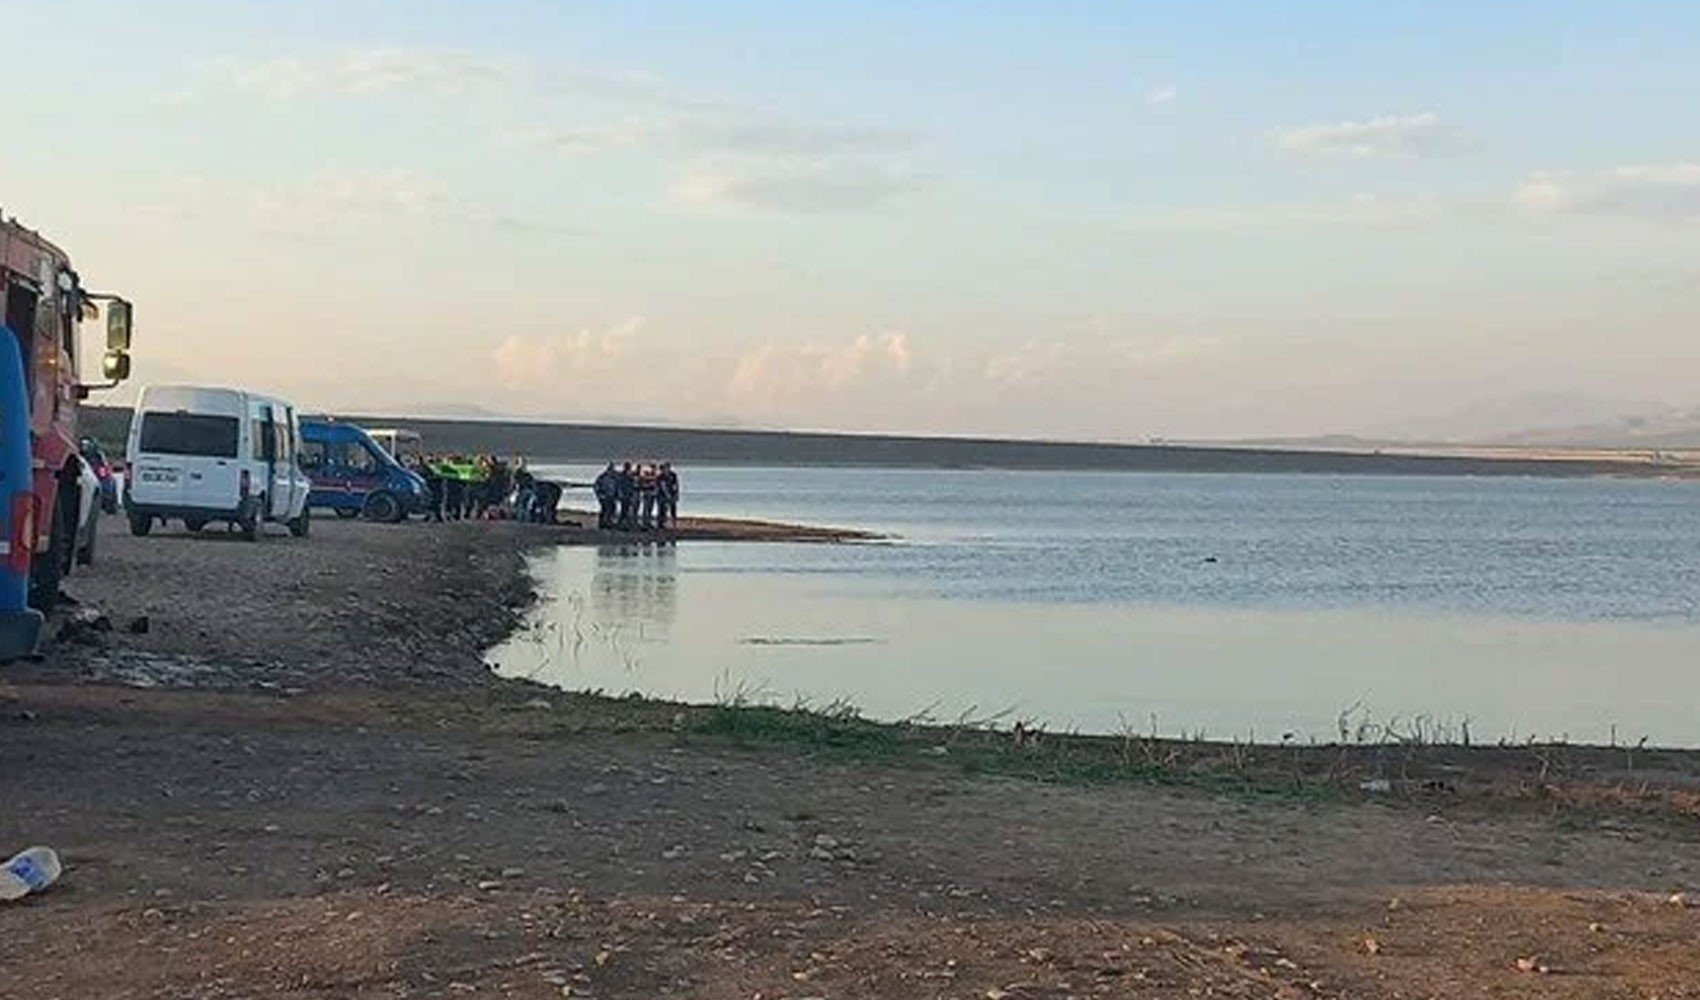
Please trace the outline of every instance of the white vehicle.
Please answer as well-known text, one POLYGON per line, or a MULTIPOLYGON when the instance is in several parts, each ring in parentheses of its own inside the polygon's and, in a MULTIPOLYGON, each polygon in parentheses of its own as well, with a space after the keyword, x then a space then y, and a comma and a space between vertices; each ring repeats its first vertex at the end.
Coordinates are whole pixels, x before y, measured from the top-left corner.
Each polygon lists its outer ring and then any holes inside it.
POLYGON ((308 495, 311 483, 298 464, 299 425, 294 406, 285 400, 236 389, 182 386, 149 386, 142 391, 130 425, 124 503, 133 535, 147 535, 156 521, 181 520, 190 531, 198 531, 209 522, 220 521, 237 527, 248 540, 255 539, 263 522, 283 523, 297 538, 309 533, 308 495))

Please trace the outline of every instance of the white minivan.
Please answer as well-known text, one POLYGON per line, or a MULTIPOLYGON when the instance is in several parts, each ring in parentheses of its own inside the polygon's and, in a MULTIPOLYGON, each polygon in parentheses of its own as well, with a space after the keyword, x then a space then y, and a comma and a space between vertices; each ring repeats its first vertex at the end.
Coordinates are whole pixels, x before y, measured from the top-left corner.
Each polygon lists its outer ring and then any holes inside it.
POLYGON ((147 535, 155 522, 178 518, 192 532, 213 521, 229 523, 251 541, 265 522, 284 523, 297 538, 308 534, 310 481, 297 463, 299 428, 295 408, 285 400, 231 388, 180 386, 148 386, 140 395, 129 429, 124 503, 133 535, 147 535))

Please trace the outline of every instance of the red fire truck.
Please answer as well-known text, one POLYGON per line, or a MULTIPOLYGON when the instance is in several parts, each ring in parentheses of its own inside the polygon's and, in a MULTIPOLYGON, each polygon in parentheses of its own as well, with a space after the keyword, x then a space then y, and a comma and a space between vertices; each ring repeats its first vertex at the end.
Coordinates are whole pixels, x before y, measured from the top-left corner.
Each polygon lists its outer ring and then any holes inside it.
POLYGON ((77 535, 79 468, 76 454, 79 443, 78 417, 80 404, 94 390, 114 387, 130 375, 131 305, 118 296, 86 290, 66 254, 43 237, 0 214, 0 291, 4 297, 3 327, 19 341, 28 407, 31 480, 29 489, 0 498, 7 506, 7 535, 3 547, 3 564, 10 573, 28 573, 30 604, 43 612, 51 610, 58 597, 60 579, 70 566, 77 535), (80 381, 79 325, 105 313, 106 347, 102 360, 104 383, 88 384, 80 381))

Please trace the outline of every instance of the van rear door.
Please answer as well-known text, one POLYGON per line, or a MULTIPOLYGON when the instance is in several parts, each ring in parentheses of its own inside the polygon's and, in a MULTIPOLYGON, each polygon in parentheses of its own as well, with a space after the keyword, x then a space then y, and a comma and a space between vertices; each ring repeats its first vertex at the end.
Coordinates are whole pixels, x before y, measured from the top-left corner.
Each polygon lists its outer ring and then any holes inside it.
POLYGON ((288 521, 293 514, 299 490, 294 441, 294 416, 292 408, 274 403, 263 404, 261 418, 256 424, 257 441, 261 442, 261 453, 266 469, 268 514, 273 520, 288 521))
POLYGON ((240 418, 233 415, 179 411, 144 411, 141 416, 137 455, 134 461, 132 490, 137 500, 143 504, 229 511, 236 506, 239 489, 238 458, 241 435, 240 418))

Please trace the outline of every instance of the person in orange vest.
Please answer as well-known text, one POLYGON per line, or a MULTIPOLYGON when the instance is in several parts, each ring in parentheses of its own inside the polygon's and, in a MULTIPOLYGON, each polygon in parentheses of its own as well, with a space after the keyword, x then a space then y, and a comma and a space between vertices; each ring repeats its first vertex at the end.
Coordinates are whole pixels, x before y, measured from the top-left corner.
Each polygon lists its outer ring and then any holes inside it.
POLYGON ((640 529, 647 531, 654 527, 658 492, 658 471, 653 464, 646 463, 639 468, 637 484, 639 507, 638 521, 640 529))

